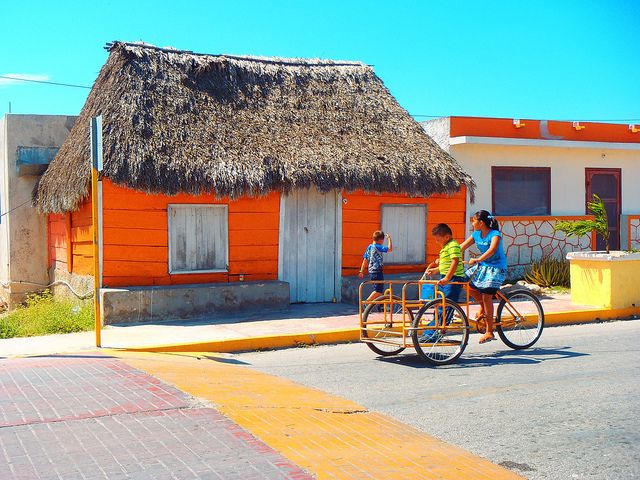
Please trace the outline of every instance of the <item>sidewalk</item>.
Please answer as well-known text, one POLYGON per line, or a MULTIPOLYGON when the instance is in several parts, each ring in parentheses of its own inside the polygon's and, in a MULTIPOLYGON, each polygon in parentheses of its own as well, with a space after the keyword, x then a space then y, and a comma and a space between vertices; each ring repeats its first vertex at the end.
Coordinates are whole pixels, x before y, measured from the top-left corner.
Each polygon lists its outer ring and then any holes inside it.
MULTIPOLYGON (((225 352, 286 347, 307 344, 357 341, 359 336, 357 307, 349 304, 292 304, 289 309, 220 319, 205 319, 194 321, 179 320, 129 326, 109 326, 102 331, 102 346, 108 348, 135 349, 147 351, 210 351, 225 352)), ((4 357, 88 350, 95 348, 93 331, 74 334, 0 340, 0 357, 4 357)), ((640 308, 613 311, 572 304, 568 294, 545 296, 541 299, 545 312, 545 325, 549 326, 628 317, 640 314, 640 308)))
POLYGON ((314 478, 208 404, 197 400, 181 391, 135 369, 116 358, 92 354, 77 354, 0 360, 0 449, 0 476, 3 480, 18 479, 97 479, 113 480, 126 479, 309 479, 314 478))
POLYGON ((5 479, 177 479, 371 479, 404 479, 408 478, 518 480, 517 474, 381 414, 370 411, 354 402, 240 365, 228 358, 209 354, 159 354, 139 352, 105 351, 0 360, 0 469, 0 478, 5 479))

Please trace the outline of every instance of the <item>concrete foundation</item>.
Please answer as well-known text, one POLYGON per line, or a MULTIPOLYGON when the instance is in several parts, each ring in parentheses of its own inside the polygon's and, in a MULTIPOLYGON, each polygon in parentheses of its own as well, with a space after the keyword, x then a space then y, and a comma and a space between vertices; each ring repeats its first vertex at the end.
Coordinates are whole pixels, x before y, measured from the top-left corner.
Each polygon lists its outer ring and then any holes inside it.
POLYGON ((54 284, 49 288, 55 296, 59 298, 68 298, 74 300, 92 300, 93 295, 94 283, 93 275, 80 275, 68 272, 66 269, 51 267, 49 270, 49 283, 54 284))
POLYGON ((142 322, 165 321, 175 319, 191 319, 224 315, 262 309, 287 308, 290 302, 289 283, 279 281, 270 281, 268 282, 247 282, 151 287, 107 288, 101 290, 102 317, 104 325, 142 322))
MULTIPOLYGON (((359 287, 362 282, 370 280, 367 275, 362 279, 356 276, 342 277, 341 301, 345 303, 358 305, 359 297, 359 287)), ((405 274, 391 274, 385 275, 385 281, 416 281, 421 278, 422 273, 416 272, 405 274)), ((412 285, 407 288, 406 298, 417 298, 418 294, 417 285, 412 285)), ((402 285, 393 285, 393 296, 402 297, 402 285)), ((362 296, 366 299, 373 290, 373 285, 365 285, 362 296)), ((385 285, 385 288, 389 288, 389 285, 385 285)))

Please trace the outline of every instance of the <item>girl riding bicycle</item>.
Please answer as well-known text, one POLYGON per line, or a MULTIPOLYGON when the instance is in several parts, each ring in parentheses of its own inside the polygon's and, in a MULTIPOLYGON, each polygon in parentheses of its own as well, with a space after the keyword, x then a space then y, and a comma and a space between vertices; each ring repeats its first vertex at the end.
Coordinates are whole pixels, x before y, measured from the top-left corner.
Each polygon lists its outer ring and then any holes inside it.
POLYGON ((493 333, 494 327, 493 298, 507 276, 507 262, 502 243, 502 235, 499 230, 498 222, 491 213, 485 210, 480 210, 474 214, 471 220, 474 232, 460 246, 463 254, 474 242, 480 252, 480 256, 469 260, 470 268, 465 272, 470 279, 470 293, 480 303, 480 311, 475 319, 486 319, 486 330, 479 343, 485 343, 496 339, 493 333))

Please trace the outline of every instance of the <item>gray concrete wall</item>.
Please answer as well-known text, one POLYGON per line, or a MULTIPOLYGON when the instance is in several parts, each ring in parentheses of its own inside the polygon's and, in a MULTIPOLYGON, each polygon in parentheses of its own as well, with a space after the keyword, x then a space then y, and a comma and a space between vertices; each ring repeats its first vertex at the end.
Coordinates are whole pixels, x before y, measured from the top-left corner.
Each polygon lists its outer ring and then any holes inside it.
POLYGON ((73 300, 93 298, 94 283, 94 279, 92 275, 80 275, 68 272, 66 268, 61 268, 49 267, 49 282, 53 284, 50 289, 54 295, 59 298, 67 298, 73 300))
MULTIPOLYGON (((7 215, 3 215, 0 219, 0 305, 8 304, 10 291, 9 274, 9 246, 8 225, 9 219, 7 215)), ((8 178, 6 155, 6 122, 4 116, 0 120, 0 213, 5 213, 9 204, 8 178)))
POLYGON ((2 168, 6 173, 8 198, 3 207, 3 212, 14 209, 10 214, 3 217, 7 227, 9 264, 6 284, 10 284, 9 300, 10 307, 23 300, 26 293, 38 290, 38 285, 46 285, 48 281, 48 257, 46 223, 46 217, 37 213, 30 203, 32 191, 39 177, 38 175, 19 174, 17 159, 18 147, 60 147, 68 135, 77 117, 56 115, 31 115, 7 114, 4 118, 4 135, 5 155, 2 168))
POLYGON ((267 282, 245 282, 210 284, 102 289, 101 296, 103 325, 178 320, 201 318, 213 318, 217 316, 262 309, 287 308, 290 302, 289 283, 280 281, 271 281, 267 282))
MULTIPOLYGON (((362 279, 356 276, 346 276, 342 277, 341 302, 351 304, 357 305, 359 300, 359 288, 361 283, 369 280, 368 274, 362 279)), ((385 281, 399 281, 406 282, 419 280, 423 273, 415 272, 416 273, 398 274, 389 274, 385 275, 385 281)), ((418 294, 417 285, 412 285, 407 287, 406 298, 418 298, 418 294)), ((367 298, 373 290, 373 284, 363 286, 363 298, 367 298)), ((393 285, 393 295, 402 298, 402 285, 393 285)), ((389 288, 389 284, 385 284, 385 289, 389 288)))

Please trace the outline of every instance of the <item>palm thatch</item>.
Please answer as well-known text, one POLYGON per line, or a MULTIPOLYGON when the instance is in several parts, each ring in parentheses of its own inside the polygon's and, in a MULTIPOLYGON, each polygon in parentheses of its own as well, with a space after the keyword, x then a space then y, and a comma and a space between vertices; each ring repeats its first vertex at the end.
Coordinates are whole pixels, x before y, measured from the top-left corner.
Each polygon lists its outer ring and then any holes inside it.
POLYGON ((97 115, 103 116, 104 176, 118 184, 151 193, 165 194, 214 192, 219 196, 261 195, 276 189, 284 191, 314 185, 321 191, 336 189, 404 193, 415 196, 455 192, 464 184, 473 191, 473 181, 448 154, 436 144, 397 102, 371 68, 361 62, 206 55, 147 45, 115 42, 107 46, 110 53, 71 132, 34 191, 34 203, 42 213, 74 210, 88 194, 90 182, 89 119, 97 115))

